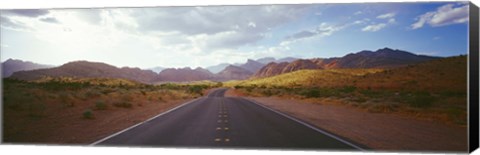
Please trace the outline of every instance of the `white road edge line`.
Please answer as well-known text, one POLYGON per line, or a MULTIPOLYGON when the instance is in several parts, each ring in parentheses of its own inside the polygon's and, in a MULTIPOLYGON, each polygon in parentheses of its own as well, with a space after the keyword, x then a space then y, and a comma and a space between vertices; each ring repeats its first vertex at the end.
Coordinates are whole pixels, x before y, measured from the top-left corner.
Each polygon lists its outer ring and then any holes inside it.
POLYGON ((247 98, 243 98, 251 102, 267 109, 285 117, 290 119, 294 121, 310 128, 316 131, 328 136, 337 140, 353 147, 362 151, 364 151, 366 150, 349 142, 338 137, 320 129, 304 122, 295 118, 285 114, 273 109, 263 105, 252 99, 247 98))
POLYGON ((147 122, 161 116, 173 111, 186 105, 194 102, 205 97, 201 97, 196 99, 195 99, 182 104, 176 107, 162 113, 155 116, 144 121, 129 127, 125 129, 113 134, 95 142, 89 145, 89 146, 93 146, 98 144, 111 138, 129 130, 147 122))

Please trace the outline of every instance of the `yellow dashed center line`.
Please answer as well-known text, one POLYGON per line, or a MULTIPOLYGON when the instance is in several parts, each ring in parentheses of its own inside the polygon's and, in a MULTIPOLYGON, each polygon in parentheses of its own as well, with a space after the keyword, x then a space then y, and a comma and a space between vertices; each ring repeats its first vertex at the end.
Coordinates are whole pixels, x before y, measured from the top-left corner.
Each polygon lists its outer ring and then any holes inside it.
POLYGON ((231 140, 229 138, 225 138, 224 140, 225 142, 229 142, 231 140))
POLYGON ((221 138, 215 138, 214 141, 216 142, 220 142, 221 140, 221 138))

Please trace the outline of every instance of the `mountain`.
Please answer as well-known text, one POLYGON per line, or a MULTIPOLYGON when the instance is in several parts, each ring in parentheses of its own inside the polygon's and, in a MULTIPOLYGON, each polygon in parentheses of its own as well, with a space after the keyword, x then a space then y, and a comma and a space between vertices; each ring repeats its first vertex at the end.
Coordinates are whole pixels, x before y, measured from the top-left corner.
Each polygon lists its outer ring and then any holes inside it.
POLYGON ((153 79, 153 82, 181 82, 194 81, 207 80, 211 80, 216 78, 214 74, 209 71, 205 69, 201 68, 192 69, 188 67, 184 68, 181 68, 177 69, 173 68, 169 68, 162 71, 153 79))
POLYGON ((242 68, 243 68, 253 73, 257 72, 259 70, 264 66, 266 65, 264 64, 251 59, 248 59, 246 63, 238 66, 242 68))
POLYGON ((213 73, 216 73, 214 74, 218 73, 223 70, 228 66, 231 64, 226 63, 222 63, 217 65, 207 67, 206 69, 213 73))
POLYGON ((404 66, 409 64, 413 64, 430 60, 436 59, 438 57, 433 57, 420 55, 416 55, 412 53, 400 50, 395 50, 388 48, 384 48, 376 51, 375 52, 371 51, 363 51, 356 53, 347 55, 343 57, 336 62, 337 68, 388 68, 399 67, 404 66))
POLYGON ((265 58, 260 58, 255 60, 251 59, 248 59, 246 63, 237 63, 231 64, 227 63, 223 63, 216 65, 207 67, 206 69, 215 74, 216 74, 225 69, 227 66, 232 65, 241 67, 248 70, 249 71, 254 73, 260 69, 267 64, 273 62, 278 62, 276 63, 285 62, 292 62, 298 59, 299 58, 287 57, 279 59, 278 60, 273 57, 263 57, 265 58))
POLYGON ((286 62, 278 63, 274 62, 271 62, 263 67, 257 72, 252 76, 255 77, 268 77, 281 74, 283 73, 283 69, 290 63, 286 62))
POLYGON ((291 72, 299 70, 308 69, 321 69, 320 67, 316 65, 313 61, 305 59, 299 59, 290 63, 286 62, 278 63, 273 62, 268 64, 260 70, 254 74, 254 77, 268 77, 291 72))
POLYGON ((166 68, 158 66, 158 67, 149 68, 146 70, 151 70, 156 73, 158 74, 160 72, 165 69, 166 69, 166 68))
POLYGON ((261 58, 254 61, 256 61, 264 64, 268 64, 268 63, 276 61, 276 59, 272 57, 263 57, 265 58, 261 58))
POLYGON ((138 68, 130 68, 128 67, 118 68, 114 66, 103 63, 96 62, 80 61, 73 61, 75 62, 70 62, 58 67, 50 68, 46 69, 42 69, 27 71, 21 71, 13 73, 12 78, 24 80, 36 80, 46 76, 57 77, 81 77, 79 78, 88 77, 92 77, 115 78, 122 78, 136 81, 145 83, 149 83, 156 75, 153 71, 147 70, 142 70, 138 68))
POLYGON ((296 60, 298 60, 298 58, 290 57, 284 57, 286 58, 282 58, 275 61, 275 62, 279 63, 284 62, 292 62, 296 60))
POLYGON ((318 66, 310 60, 306 60, 300 59, 298 60, 296 60, 290 63, 283 68, 282 73, 286 73, 295 71, 299 70, 308 69, 322 69, 320 68, 322 67, 318 66))
POLYGON ((354 86, 358 88, 368 89, 395 90, 435 91, 441 92, 447 90, 450 92, 462 92, 466 93, 466 87, 468 86, 467 77, 468 67, 467 69, 468 57, 464 55, 462 56, 457 56, 437 59, 418 63, 400 67, 383 69, 374 68, 362 69, 364 68, 342 69, 327 69, 305 70, 300 70, 279 75, 262 78, 258 78, 241 81, 235 81, 230 83, 233 85, 240 85, 247 86, 252 85, 263 86, 277 86, 293 88, 294 87, 326 87, 330 88, 334 87, 341 88, 347 86, 354 86))
POLYGON ((221 79, 225 81, 232 80, 243 80, 248 78, 254 73, 252 72, 240 67, 232 65, 229 65, 223 70, 216 75, 221 79))
POLYGON ((21 71, 33 70, 37 69, 48 68, 54 67, 51 65, 47 65, 39 64, 27 61, 17 60, 13 59, 9 59, 2 63, 2 77, 7 77, 11 76, 14 72, 21 71))
POLYGON ((308 59, 299 59, 286 64, 278 63, 271 63, 265 66, 253 75, 253 77, 267 77, 286 73, 304 69, 327 69, 350 68, 395 68, 427 61, 440 58, 438 57, 434 57, 421 55, 417 55, 412 53, 400 50, 395 50, 388 48, 383 48, 376 51, 370 51, 366 50, 355 53, 351 53, 339 58, 332 58, 324 59, 320 58, 308 59))

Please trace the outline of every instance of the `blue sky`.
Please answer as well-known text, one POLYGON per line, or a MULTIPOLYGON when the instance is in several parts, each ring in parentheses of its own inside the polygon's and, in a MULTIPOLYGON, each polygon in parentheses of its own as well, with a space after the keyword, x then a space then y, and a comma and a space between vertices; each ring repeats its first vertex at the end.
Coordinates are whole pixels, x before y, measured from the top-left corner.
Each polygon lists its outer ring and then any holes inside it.
POLYGON ((445 2, 427 3, 416 3, 311 4, 283 5, 194 7, 119 8, 103 9, 63 9, 41 10, 2 10, 0 23, 1 31, 1 60, 4 61, 9 58, 25 60, 46 64, 58 65, 75 60, 83 60, 103 62, 120 67, 125 66, 147 68, 156 66, 171 67, 206 67, 225 62, 233 63, 244 62, 248 59, 256 59, 264 57, 291 57, 308 58, 319 57, 323 58, 338 57, 363 50, 375 50, 386 47, 404 50, 419 54, 439 56, 453 56, 467 53, 468 33, 468 3, 456 2, 445 2))

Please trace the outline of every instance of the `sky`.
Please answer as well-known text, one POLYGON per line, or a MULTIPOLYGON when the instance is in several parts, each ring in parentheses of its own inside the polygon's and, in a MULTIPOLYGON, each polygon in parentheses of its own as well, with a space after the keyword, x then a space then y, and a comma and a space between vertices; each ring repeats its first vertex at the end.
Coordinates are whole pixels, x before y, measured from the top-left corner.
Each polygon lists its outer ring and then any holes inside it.
POLYGON ((339 57, 364 50, 375 50, 386 47, 408 51, 417 54, 437 56, 453 56, 468 53, 468 3, 460 2, 441 2, 429 3, 422 2, 418 3, 366 3, 320 4, 271 5, 176 7, 113 8, 93 9, 54 9, 4 10, 0 11, 0 49, 2 62, 10 58, 30 61, 43 64, 58 65, 77 60, 83 60, 106 63, 119 67, 127 66, 132 67, 149 68, 158 66, 179 68, 184 67, 206 67, 223 63, 240 63, 252 59, 267 57, 327 58, 332 57, 339 57))

